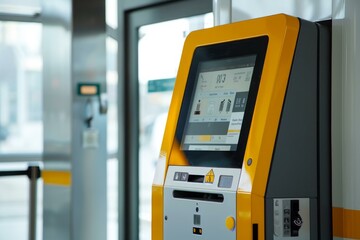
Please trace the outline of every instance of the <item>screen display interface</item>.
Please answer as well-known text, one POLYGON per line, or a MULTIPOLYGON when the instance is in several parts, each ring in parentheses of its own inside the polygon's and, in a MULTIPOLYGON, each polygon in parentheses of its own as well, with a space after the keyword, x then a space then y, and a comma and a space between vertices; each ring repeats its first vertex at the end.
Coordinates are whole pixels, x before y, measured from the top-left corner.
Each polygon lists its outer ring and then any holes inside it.
POLYGON ((244 118, 247 100, 256 59, 256 55, 247 55, 242 57, 199 62, 196 85, 193 93, 186 124, 183 134, 181 145, 181 150, 192 151, 236 151, 244 118))

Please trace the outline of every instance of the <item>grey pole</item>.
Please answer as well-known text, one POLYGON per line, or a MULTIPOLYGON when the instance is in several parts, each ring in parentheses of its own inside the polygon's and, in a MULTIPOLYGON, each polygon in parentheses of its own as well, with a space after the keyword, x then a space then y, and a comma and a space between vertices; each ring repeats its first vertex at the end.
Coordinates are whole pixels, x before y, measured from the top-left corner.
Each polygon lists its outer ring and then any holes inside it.
POLYGON ((217 26, 230 23, 232 22, 232 18, 231 14, 232 10, 232 0, 213 0, 213 4, 214 22, 214 26, 217 26))
POLYGON ((29 240, 36 240, 36 223, 37 203, 37 180, 40 176, 40 168, 37 166, 29 166, 28 169, 28 177, 30 181, 30 189, 29 214, 29 240))

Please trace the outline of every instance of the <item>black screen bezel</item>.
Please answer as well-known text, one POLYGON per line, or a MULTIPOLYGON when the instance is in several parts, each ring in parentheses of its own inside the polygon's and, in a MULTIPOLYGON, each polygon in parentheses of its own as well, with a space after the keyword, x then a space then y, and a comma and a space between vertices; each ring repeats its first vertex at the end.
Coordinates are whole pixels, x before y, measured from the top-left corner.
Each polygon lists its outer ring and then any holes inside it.
POLYGON ((199 47, 195 49, 186 85, 180 112, 175 135, 177 142, 178 150, 182 152, 191 166, 221 167, 236 168, 241 168, 254 109, 264 63, 268 42, 268 36, 259 37, 228 42, 204 46, 199 47), (192 105, 192 101, 197 84, 199 71, 198 70, 199 63, 214 60, 231 59, 250 55, 256 55, 256 59, 247 100, 242 127, 236 150, 237 151, 203 151, 181 150, 181 145, 185 127, 189 117, 189 112, 192 105))

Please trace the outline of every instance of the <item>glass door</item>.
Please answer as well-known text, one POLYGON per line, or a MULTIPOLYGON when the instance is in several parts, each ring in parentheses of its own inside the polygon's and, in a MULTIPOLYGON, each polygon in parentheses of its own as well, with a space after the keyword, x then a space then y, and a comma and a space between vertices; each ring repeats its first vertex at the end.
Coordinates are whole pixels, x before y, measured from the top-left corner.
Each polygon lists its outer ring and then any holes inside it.
POLYGON ((125 43, 123 49, 119 49, 119 61, 125 60, 120 66, 123 70, 119 76, 119 96, 123 97, 124 101, 123 109, 119 108, 120 122, 124 121, 119 130, 119 233, 120 239, 143 240, 151 239, 151 188, 161 144, 168 111, 184 41, 187 35, 194 30, 212 26, 212 0, 201 0, 179 1, 163 1, 165 3, 145 6, 140 4, 138 9, 132 8, 127 11, 122 12, 124 16, 125 26, 123 34, 125 43))
POLYGON ((213 17, 212 13, 195 16, 141 26, 138 30, 138 64, 139 108, 139 211, 139 236, 141 240, 146 240, 151 239, 151 188, 158 156, 159 154, 171 99, 176 76, 184 42, 187 35, 192 31, 213 26, 213 17))

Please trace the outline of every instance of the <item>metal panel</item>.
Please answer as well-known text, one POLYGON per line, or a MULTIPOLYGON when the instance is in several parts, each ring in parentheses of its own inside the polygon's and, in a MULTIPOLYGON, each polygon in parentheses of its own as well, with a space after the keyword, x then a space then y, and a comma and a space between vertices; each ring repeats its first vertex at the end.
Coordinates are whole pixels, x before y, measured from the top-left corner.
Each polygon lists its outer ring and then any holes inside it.
MULTIPOLYGON (((44 165, 44 170, 50 169, 60 171, 68 171, 71 167, 71 114, 69 110, 71 106, 71 63, 70 59, 71 49, 71 1, 43 1, 43 89, 43 107, 44 151, 43 155, 44 165)), ((70 239, 70 217, 71 191, 69 186, 57 186, 44 184, 43 196, 43 235, 44 239, 64 240, 70 239)))
POLYGON ((171 195, 176 188, 170 188, 165 187, 164 196, 165 201, 164 206, 165 221, 164 222, 164 240, 202 239, 213 240, 221 239, 234 240, 236 239, 236 231, 226 229, 226 219, 229 217, 236 218, 236 192, 220 191, 213 192, 213 190, 209 193, 223 194, 224 202, 220 203, 194 200, 176 199, 171 195), (193 228, 197 227, 201 229, 201 236, 193 233, 193 228), (193 221, 194 215, 198 215, 201 220, 198 225, 193 221), (197 213, 196 209, 200 209, 197 213))
POLYGON ((56 186, 52 185, 50 186, 44 184, 43 213, 43 239, 45 240, 49 239, 54 240, 62 240, 71 239, 70 235, 71 227, 69 223, 70 221, 70 188, 65 186, 56 186))
POLYGON ((44 141, 44 155, 45 165, 51 159, 69 161, 71 145, 71 113, 68 111, 71 106, 71 63, 70 59, 71 49, 71 1, 44 1, 43 6, 43 65, 43 100, 44 98, 43 107, 44 141))
POLYGON ((88 148, 84 148, 82 136, 87 127, 84 123, 86 105, 89 98, 81 96, 77 96, 77 84, 82 83, 100 83, 101 87, 101 92, 106 92, 106 35, 105 12, 105 1, 99 0, 89 0, 85 2, 81 0, 73 0, 73 27, 72 50, 71 61, 72 59, 72 87, 73 99, 71 111, 73 115, 72 124, 72 179, 73 183, 72 188, 72 226, 73 228, 72 239, 87 240, 94 239, 106 239, 107 208, 106 167, 107 156, 106 139, 106 115, 99 115, 99 102, 96 96, 91 99, 94 116, 92 128, 99 132, 98 147, 88 148))
POLYGON ((317 133, 318 129, 317 122, 317 79, 318 75, 317 64, 317 39, 318 37, 316 24, 302 21, 288 85, 277 136, 266 193, 266 197, 308 197, 317 197, 317 156, 318 152, 317 145, 318 138, 317 133))
POLYGON ((71 185, 58 186, 45 182, 44 191, 44 236, 50 236, 46 239, 74 239, 79 240, 106 239, 107 208, 106 201, 106 163, 107 159, 106 142, 106 116, 99 113, 99 99, 95 97, 85 97, 77 95, 77 83, 100 83, 102 93, 106 92, 106 45, 105 2, 98 0, 85 1, 75 0, 55 0, 53 1, 43 1, 44 32, 43 36, 44 54, 44 170, 51 174, 55 175, 56 171, 66 173, 66 176, 71 176, 71 185), (84 147, 83 132, 89 129, 85 123, 87 110, 93 113, 92 129, 98 133, 96 147, 84 147), (88 107, 87 102, 92 102, 88 107))
POLYGON ((240 176, 241 169, 217 168, 204 168, 184 166, 170 166, 168 170, 164 190, 164 240, 183 239, 230 239, 236 240, 236 231, 235 231, 237 215, 236 208, 236 193, 240 176), (211 201, 211 198, 191 198, 200 194, 205 192, 204 196, 211 194, 223 196, 222 201, 211 201), (227 187, 220 187, 221 176, 232 176, 232 183, 227 187), (180 192, 185 191, 190 195, 182 196, 175 197, 174 192, 176 191, 180 192), (206 176, 213 173, 213 183, 206 182, 206 176), (191 176, 204 177, 198 182, 190 180, 191 176), (232 230, 226 223, 228 219, 232 219, 234 224, 232 230), (188 176, 188 178, 182 178, 182 176, 188 176))

